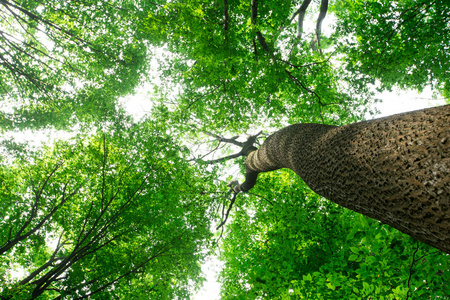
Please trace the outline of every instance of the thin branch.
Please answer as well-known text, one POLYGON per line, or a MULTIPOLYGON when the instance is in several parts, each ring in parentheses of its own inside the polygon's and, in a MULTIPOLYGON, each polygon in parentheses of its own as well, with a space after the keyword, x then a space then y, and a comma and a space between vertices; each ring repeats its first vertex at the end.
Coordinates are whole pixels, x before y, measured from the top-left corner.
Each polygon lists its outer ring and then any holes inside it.
MULTIPOLYGON (((412 15, 408 18, 403 20, 393 28, 391 33, 388 38, 384 43, 384 46, 378 57, 377 61, 377 65, 379 66, 379 62, 380 60, 383 56, 387 48, 390 43, 389 42, 393 37, 399 28, 405 23, 413 19, 420 13, 422 4, 423 5, 427 3, 426 2, 417 6, 412 15)), ((428 10, 431 6, 435 4, 436 1, 431 1, 433 2, 428 3, 425 8, 424 11, 428 10)), ((408 11, 412 9, 412 8, 402 12, 402 13, 398 19, 402 19, 403 15, 404 14, 408 11)))
POLYGON ((236 197, 238 193, 236 192, 234 192, 226 213, 225 216, 225 217, 221 223, 216 227, 216 230, 219 230, 226 222, 228 218, 230 212, 236 199, 236 197))
POLYGON ((251 195, 256 196, 266 201, 271 205, 273 206, 275 204, 267 198, 258 194, 250 192, 246 192, 251 195))
POLYGON ((92 46, 92 44, 81 38, 60 27, 53 23, 27 10, 20 6, 19 2, 13 1, 17 4, 14 4, 5 0, 1 0, 0 3, 4 5, 6 7, 10 6, 14 8, 23 13, 29 17, 34 20, 37 20, 59 31, 76 40, 82 42, 80 43, 86 44, 92 46))
POLYGON ((53 266, 53 264, 55 261, 63 259, 64 258, 56 258, 57 253, 59 252, 62 247, 66 244, 66 240, 61 243, 61 239, 64 233, 65 232, 62 232, 59 237, 57 245, 51 256, 47 262, 39 268, 33 272, 19 283, 20 285, 24 285, 31 281, 31 280, 37 276, 43 271, 49 267, 53 266))
POLYGON ((266 52, 270 54, 273 58, 274 57, 274 53, 273 52, 268 45, 264 37, 261 32, 257 29, 257 14, 258 4, 258 0, 252 0, 251 3, 251 22, 255 29, 255 31, 258 41, 266 52))
POLYGON ((258 62, 258 57, 257 50, 256 41, 253 37, 252 41, 255 57, 255 61, 258 62))
MULTIPOLYGON (((220 148, 220 149, 224 147, 225 146, 220 147, 221 145, 220 141, 217 145, 217 146, 207 153, 198 157, 199 158, 195 158, 195 155, 193 159, 188 160, 188 162, 194 161, 198 161, 203 159, 205 157, 211 154, 216 151, 220 148)), ((201 148, 199 147, 201 146, 197 145, 197 149, 201 148)))
POLYGON ((235 136, 231 138, 224 138, 224 137, 217 134, 212 133, 210 132, 204 131, 205 134, 212 137, 216 138, 218 141, 228 143, 233 144, 242 148, 244 143, 236 141, 236 139, 240 136, 235 136))
POLYGON ((412 275, 412 270, 417 260, 415 260, 415 256, 417 252, 419 249, 419 243, 417 240, 416 244, 416 248, 414 252, 413 251, 412 261, 410 266, 409 275, 407 283, 408 290, 407 293, 405 300, 409 299, 410 289, 410 283, 412 275))
POLYGON ((171 248, 167 248, 168 245, 173 244, 175 240, 180 238, 184 233, 183 231, 183 233, 179 235, 173 239, 169 242, 163 245, 156 253, 133 268, 121 275, 109 281, 102 286, 97 289, 96 290, 85 295, 77 298, 78 299, 82 299, 87 298, 103 290, 107 287, 125 277, 133 273, 134 273, 145 265, 152 260, 163 255, 173 249, 171 248))
POLYGON ((225 34, 227 34, 229 23, 229 7, 228 0, 223 0, 224 4, 223 15, 224 13, 223 21, 224 19, 224 26, 223 26, 225 34))
POLYGON ((231 155, 230 155, 216 159, 202 162, 208 164, 213 164, 225 161, 232 159, 238 158, 239 157, 244 156, 244 153, 242 151, 231 155))
POLYGON ((298 78, 292 75, 292 73, 287 70, 284 71, 288 74, 288 75, 291 80, 292 80, 299 86, 306 91, 315 96, 318 100, 319 104, 320 104, 323 106, 324 106, 321 101, 321 99, 318 94, 314 91, 305 86, 298 78))
POLYGON ((105 172, 107 159, 108 154, 107 152, 108 150, 106 146, 106 137, 104 133, 103 135, 103 152, 102 171, 102 178, 101 197, 101 209, 103 210, 105 195, 104 195, 106 176, 105 172))
POLYGON ((208 95, 209 95, 215 92, 218 88, 218 86, 214 86, 214 87, 215 88, 210 91, 204 94, 200 95, 193 100, 186 108, 186 110, 189 110, 193 104, 194 105, 197 102, 202 99, 208 95))
MULTIPOLYGON (((10 249, 16 244, 25 239, 41 228, 44 223, 62 206, 66 200, 63 193, 62 201, 56 206, 35 226, 30 230, 24 234, 22 234, 25 230, 31 223, 37 215, 38 208, 40 199, 43 191, 49 181, 62 164, 60 161, 47 177, 39 191, 35 191, 35 200, 32 206, 30 214, 28 218, 16 234, 13 240, 9 240, 5 245, 0 248, 0 254, 4 253, 10 249)), ((69 196, 70 198, 73 194, 69 196)))

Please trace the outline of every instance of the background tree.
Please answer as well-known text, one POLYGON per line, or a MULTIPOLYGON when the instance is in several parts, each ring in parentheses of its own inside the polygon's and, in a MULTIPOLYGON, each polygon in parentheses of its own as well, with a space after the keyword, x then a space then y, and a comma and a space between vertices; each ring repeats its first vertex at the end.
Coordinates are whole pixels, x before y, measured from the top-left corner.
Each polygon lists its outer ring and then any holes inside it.
POLYGON ((41 128, 48 125, 58 128, 67 128, 74 124, 99 122, 117 115, 117 98, 131 93, 144 77, 147 66, 147 47, 137 31, 137 27, 144 7, 150 4, 133 1, 60 1, 56 3, 46 1, 10 0, 1 0, 0 5, 1 24, 0 37, 0 72, 1 76, 0 91, 3 99, 0 123, 3 129, 22 128, 41 128))
POLYGON ((211 201, 207 191, 210 179, 197 180, 199 170, 188 165, 183 160, 186 149, 175 146, 169 137, 148 122, 137 125, 131 130, 115 136, 106 133, 89 137, 82 136, 73 141, 61 142, 28 159, 31 163, 17 161, 10 166, 2 165, 1 197, 2 201, 0 239, 1 299, 50 299, 83 298, 102 299, 106 296, 126 299, 133 295, 153 295, 159 299, 187 299, 193 285, 201 282, 199 262, 211 236, 209 228, 210 218, 207 209, 211 201), (10 272, 15 269, 24 273, 17 281, 12 281, 10 272))

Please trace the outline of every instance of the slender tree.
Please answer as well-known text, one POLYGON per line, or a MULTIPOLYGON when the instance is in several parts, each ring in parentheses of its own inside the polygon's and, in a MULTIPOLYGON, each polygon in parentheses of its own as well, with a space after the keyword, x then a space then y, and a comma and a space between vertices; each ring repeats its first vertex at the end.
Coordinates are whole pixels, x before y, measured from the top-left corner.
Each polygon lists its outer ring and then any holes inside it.
POLYGON ((231 182, 234 192, 247 192, 255 185, 258 174, 284 168, 290 168, 297 174, 317 193, 338 204, 383 222, 419 240, 445 252, 450 253, 450 124, 450 106, 441 106, 338 127, 318 124, 297 124, 286 127, 269 136, 259 149, 247 145, 242 154, 247 156, 245 163, 246 179, 244 183, 231 182))

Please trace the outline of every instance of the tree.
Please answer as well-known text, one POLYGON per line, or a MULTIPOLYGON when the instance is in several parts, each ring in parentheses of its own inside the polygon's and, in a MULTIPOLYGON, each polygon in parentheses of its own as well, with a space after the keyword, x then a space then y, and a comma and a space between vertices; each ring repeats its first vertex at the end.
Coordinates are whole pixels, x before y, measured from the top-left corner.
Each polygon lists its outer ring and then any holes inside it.
POLYGON ((317 193, 338 204, 383 222, 419 240, 445 252, 450 253, 450 192, 449 185, 450 175, 448 166, 450 154, 449 140, 450 136, 449 120, 450 116, 450 106, 442 106, 339 127, 316 124, 300 124, 292 125, 278 131, 266 139, 261 148, 249 147, 241 153, 247 156, 245 161, 246 179, 244 183, 233 182, 232 187, 235 192, 247 192, 255 185, 258 174, 283 168, 289 168, 297 174, 317 193))
MULTIPOLYGON (((23 147, 7 140, 1 144, 20 154, 13 164, 4 158, 1 173, 0 246, 4 253, 0 261, 2 297, 27 296, 27 292, 45 298, 98 298, 102 296, 123 299, 132 297, 187 298, 189 281, 199 282, 199 263, 206 247, 212 248, 210 226, 221 214, 219 240, 223 237, 224 256, 229 264, 223 277, 225 295, 235 289, 240 296, 285 297, 359 298, 377 296, 389 298, 444 297, 449 277, 448 257, 394 230, 322 199, 291 173, 275 171, 259 177, 265 180, 244 196, 227 188, 212 162, 222 164, 225 160, 212 158, 207 165, 201 162, 209 157, 185 149, 186 143, 202 149, 198 138, 206 134, 214 137, 206 142, 216 150, 228 142, 243 148, 234 158, 263 152, 254 147, 255 135, 247 142, 221 137, 265 126, 276 129, 295 123, 319 123, 328 125, 296 125, 291 128, 318 128, 345 135, 347 127, 334 127, 363 119, 370 107, 376 78, 385 86, 418 87, 430 78, 445 92, 445 68, 437 70, 446 56, 447 24, 439 20, 439 10, 447 12, 444 1, 415 4, 411 1, 397 1, 378 10, 378 1, 336 2, 320 1, 320 8, 312 1, 206 1, 66 0, 50 5, 46 1, 0 0, 2 30, 0 34, 1 90, 5 105, 1 111, 2 129, 81 126, 82 140, 59 143, 33 155, 23 153, 23 147), (433 48, 431 56, 421 50, 413 60, 402 58, 398 64, 408 69, 411 63, 425 66, 415 77, 395 75, 397 58, 391 53, 415 54, 407 42, 411 23, 389 41, 390 32, 373 26, 362 35, 358 11, 365 2, 370 3, 365 20, 376 23, 400 15, 404 24, 412 11, 426 9, 423 20, 444 36, 410 44, 433 48), (132 92, 137 83, 147 77, 149 50, 162 53, 159 68, 162 83, 156 87, 151 111, 146 121, 135 123, 117 104, 118 97, 132 92), (327 14, 333 12, 343 21, 336 33, 322 32, 327 14), (393 63, 386 73, 372 71, 372 58, 393 63), (309 14, 314 14, 315 30, 308 32, 303 25, 309 14), (8 277, 15 268, 22 268, 25 275, 15 280, 8 277), (378 58, 377 44, 395 46, 378 58), (345 39, 365 42, 345 49, 345 39), (361 49, 367 50, 362 58, 357 51, 361 49), (236 273, 245 277, 236 283, 236 273)), ((320 193, 330 198, 348 190, 320 191, 321 182, 316 182, 306 179, 320 193)), ((358 130, 367 125, 349 125, 358 130)))
POLYGON ((144 7, 149 4, 136 1, 60 1, 56 4, 43 0, 38 1, 18 0, 1 0, 0 5, 1 24, 0 39, 0 93, 7 109, 0 112, 0 124, 3 131, 20 128, 43 128, 47 126, 66 129, 76 124, 85 123, 91 124, 111 119, 117 115, 117 99, 132 92, 145 76, 147 65, 147 48, 139 34, 137 28, 144 7))
POLYGON ((107 296, 124 299, 134 296, 152 294, 158 299, 186 298, 192 289, 191 285, 200 283, 200 261, 210 238, 208 208, 211 201, 208 192, 208 179, 202 182, 195 180, 198 170, 182 160, 187 150, 174 145, 171 138, 149 123, 136 125, 127 132, 121 132, 114 135, 103 133, 93 136, 82 136, 72 141, 62 141, 27 159, 30 163, 18 160, 13 165, 3 164, 1 170, 0 253, 1 287, 0 298, 5 299, 81 299, 85 298, 103 299, 107 296), (13 269, 19 269, 23 275, 14 281, 9 277, 13 269))

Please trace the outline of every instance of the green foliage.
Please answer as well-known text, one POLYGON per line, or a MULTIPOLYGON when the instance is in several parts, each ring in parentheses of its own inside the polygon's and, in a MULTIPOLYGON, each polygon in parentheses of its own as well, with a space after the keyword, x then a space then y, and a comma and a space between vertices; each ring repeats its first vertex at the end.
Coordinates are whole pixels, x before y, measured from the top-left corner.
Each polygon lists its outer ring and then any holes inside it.
POLYGON ((340 81, 340 67, 332 62, 333 49, 326 49, 325 54, 321 55, 312 51, 307 42, 299 44, 296 38, 294 23, 288 24, 287 20, 296 5, 292 2, 258 2, 257 19, 252 21, 250 5, 245 1, 210 2, 200 1, 171 1, 150 11, 143 24, 143 31, 170 53, 160 63, 161 74, 166 78, 171 78, 169 89, 176 83, 180 88, 177 103, 180 123, 191 123, 195 117, 195 125, 212 130, 227 129, 238 134, 249 127, 264 126, 280 127, 280 123, 313 122, 322 122, 336 124, 355 121, 362 116, 358 106, 368 104, 371 100, 371 92, 367 87, 350 84, 346 92, 340 81), (224 17, 225 2, 229 8, 227 17, 224 17), (259 33, 264 38, 263 42, 255 36, 259 33))
MULTIPOLYGON (((38 0, 0 1, 0 127, 2 131, 35 128, 80 129, 78 137, 36 150, 15 140, 2 138, 1 145, 9 155, 0 158, 0 299, 67 299, 85 297, 92 299, 189 299, 193 287, 202 284, 200 266, 203 256, 212 248, 210 226, 219 219, 216 207, 227 193, 226 187, 217 183, 219 166, 192 164, 192 150, 180 145, 190 143, 202 147, 198 140, 206 130, 217 134, 244 133, 249 129, 280 128, 290 123, 311 122, 341 125, 361 120, 370 109, 376 80, 381 81, 381 88, 399 87, 421 89, 430 84, 449 99, 449 6, 446 0, 428 1, 340 0, 330 4, 337 19, 337 32, 321 34, 321 52, 311 49, 312 33, 305 32, 301 41, 297 37, 297 21, 288 22, 303 1, 259 1, 257 7, 241 0, 211 1, 70 0, 53 2, 38 0), (160 56, 158 68, 161 84, 155 88, 150 118, 136 123, 118 104, 119 97, 131 94, 137 85, 149 77, 151 50, 160 56)), ((448 299, 450 275, 449 257, 413 240, 397 231, 320 198, 292 173, 277 171, 260 177, 256 188, 247 195, 238 195, 222 243, 221 259, 226 263, 221 275, 222 299, 448 299)), ((307 9, 307 14, 314 17, 318 10, 307 9)), ((219 149, 220 142, 212 141, 213 148, 219 149)))
POLYGON ((300 179, 294 177, 291 172, 280 172, 276 174, 268 174, 262 177, 253 195, 240 200, 241 204, 234 214, 232 223, 228 225, 221 258, 226 264, 221 274, 222 290, 222 299, 365 299, 371 297, 375 299, 437 299, 448 299, 450 271, 450 261, 449 256, 418 242, 394 229, 320 198, 308 189, 300 179))
POLYGON ((0 125, 2 129, 23 128, 42 128, 48 126, 59 128, 68 128, 80 122, 91 123, 110 118, 116 115, 117 98, 130 93, 141 80, 146 69, 147 50, 136 29, 142 5, 135 1, 83 1, 60 1, 54 5, 42 1, 2 1, 0 47, 2 54, 0 58, 0 94, 7 104, 6 111, 0 113, 0 125))
POLYGON ((335 2, 335 10, 338 20, 338 35, 344 36, 339 49, 345 55, 343 59, 349 71, 356 76, 368 76, 380 80, 382 87, 390 89, 395 85, 405 88, 413 88, 421 90, 427 85, 433 85, 447 96, 450 83, 449 79, 450 59, 449 45, 450 37, 450 6, 447 0, 429 1, 393 1, 375 0, 365 1, 343 0, 335 2))
POLYGON ((0 260, 2 297, 40 297, 44 299, 56 297, 88 296, 92 299, 111 297, 126 299, 131 295, 151 293, 158 299, 184 298, 190 292, 189 285, 201 282, 199 278, 201 254, 210 237, 208 212, 209 198, 204 192, 211 179, 197 180, 199 170, 190 166, 183 160, 186 150, 173 145, 171 138, 148 122, 136 125, 128 132, 123 132, 114 138, 106 133, 87 137, 82 136, 72 141, 61 141, 30 158, 30 164, 19 161, 10 166, 4 165, 1 170, 1 187, 0 260), (23 270, 24 274, 17 281, 10 277, 13 269, 23 270))

